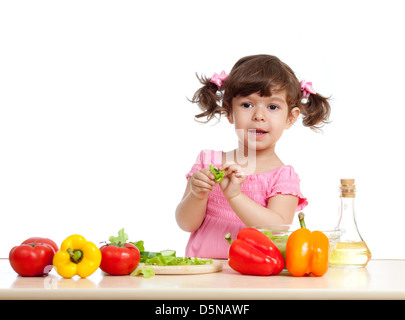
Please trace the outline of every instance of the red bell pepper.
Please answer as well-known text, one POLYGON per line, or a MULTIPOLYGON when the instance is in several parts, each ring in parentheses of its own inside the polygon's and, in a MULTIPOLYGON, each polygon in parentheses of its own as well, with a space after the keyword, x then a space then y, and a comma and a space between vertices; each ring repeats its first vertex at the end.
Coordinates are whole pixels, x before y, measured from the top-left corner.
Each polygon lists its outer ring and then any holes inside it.
POLYGON ((231 268, 243 274, 267 276, 279 274, 284 269, 284 262, 283 257, 280 251, 272 241, 271 239, 255 228, 244 228, 237 234, 237 240, 232 241, 229 233, 225 236, 226 240, 231 243, 229 251, 229 258, 228 263, 231 268))

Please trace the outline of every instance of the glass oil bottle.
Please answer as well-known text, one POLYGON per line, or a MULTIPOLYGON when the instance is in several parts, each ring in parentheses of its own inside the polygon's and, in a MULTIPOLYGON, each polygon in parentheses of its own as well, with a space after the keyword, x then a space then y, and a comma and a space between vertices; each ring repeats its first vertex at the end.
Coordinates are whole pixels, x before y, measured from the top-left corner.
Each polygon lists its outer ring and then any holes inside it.
POLYGON ((341 179, 340 194, 341 205, 340 208, 340 214, 338 226, 341 232, 340 238, 334 250, 331 254, 329 263, 331 267, 365 267, 371 258, 371 253, 365 242, 362 238, 358 230, 355 214, 355 198, 356 188, 354 179, 341 179))

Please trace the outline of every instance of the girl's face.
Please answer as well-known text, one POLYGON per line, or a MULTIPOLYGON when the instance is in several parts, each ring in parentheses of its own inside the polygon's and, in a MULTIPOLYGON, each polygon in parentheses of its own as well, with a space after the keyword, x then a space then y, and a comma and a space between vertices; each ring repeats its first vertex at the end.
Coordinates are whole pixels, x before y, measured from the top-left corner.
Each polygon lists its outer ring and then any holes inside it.
POLYGON ((297 118, 300 112, 298 108, 294 108, 290 113, 286 99, 286 91, 274 91, 270 97, 266 96, 260 96, 257 92, 247 96, 236 96, 232 101, 232 111, 228 118, 231 124, 235 124, 235 129, 237 133, 239 141, 245 147, 259 151, 270 149, 274 149, 276 143, 281 136, 284 130, 290 128, 297 118))

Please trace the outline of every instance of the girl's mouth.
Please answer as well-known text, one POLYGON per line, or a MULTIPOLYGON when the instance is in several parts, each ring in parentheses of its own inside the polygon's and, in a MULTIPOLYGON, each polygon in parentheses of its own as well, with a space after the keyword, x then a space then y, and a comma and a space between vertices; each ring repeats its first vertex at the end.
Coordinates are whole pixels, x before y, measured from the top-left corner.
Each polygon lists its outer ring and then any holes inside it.
POLYGON ((248 132, 249 134, 253 135, 256 139, 264 137, 268 132, 262 129, 256 128, 254 129, 249 129, 248 132))
POLYGON ((269 132, 266 131, 261 129, 249 129, 248 132, 255 135, 263 135, 269 132))

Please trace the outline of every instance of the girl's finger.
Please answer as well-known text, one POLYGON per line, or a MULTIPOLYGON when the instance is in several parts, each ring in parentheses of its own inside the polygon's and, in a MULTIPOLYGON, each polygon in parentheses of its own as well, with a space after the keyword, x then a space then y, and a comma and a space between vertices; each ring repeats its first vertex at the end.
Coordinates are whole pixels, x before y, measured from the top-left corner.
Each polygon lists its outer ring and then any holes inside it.
POLYGON ((230 164, 227 169, 227 174, 230 175, 228 174, 233 174, 237 176, 242 175, 243 175, 243 172, 240 166, 236 164, 230 164))
POLYGON ((200 180, 199 180, 195 182, 193 186, 196 188, 207 191, 211 191, 213 187, 213 186, 200 180))
POLYGON ((211 180, 214 180, 215 178, 214 174, 208 169, 201 169, 200 172, 204 174, 206 176, 211 180))
POLYGON ((193 180, 193 184, 198 187, 206 187, 211 188, 215 185, 215 181, 209 179, 207 176, 203 175, 200 176, 196 175, 193 180))
POLYGON ((232 172, 233 167, 237 164, 233 163, 226 163, 218 168, 220 170, 225 171, 228 173, 226 174, 230 173, 231 170, 232 172))
POLYGON ((203 181, 213 186, 214 184, 215 186, 215 180, 214 182, 215 177, 208 169, 208 173, 205 169, 202 169, 194 174, 194 179, 203 181))
POLYGON ((235 165, 235 163, 231 162, 227 162, 229 163, 226 163, 222 165, 221 165, 217 168, 220 170, 227 171, 228 169, 231 165, 235 165))

